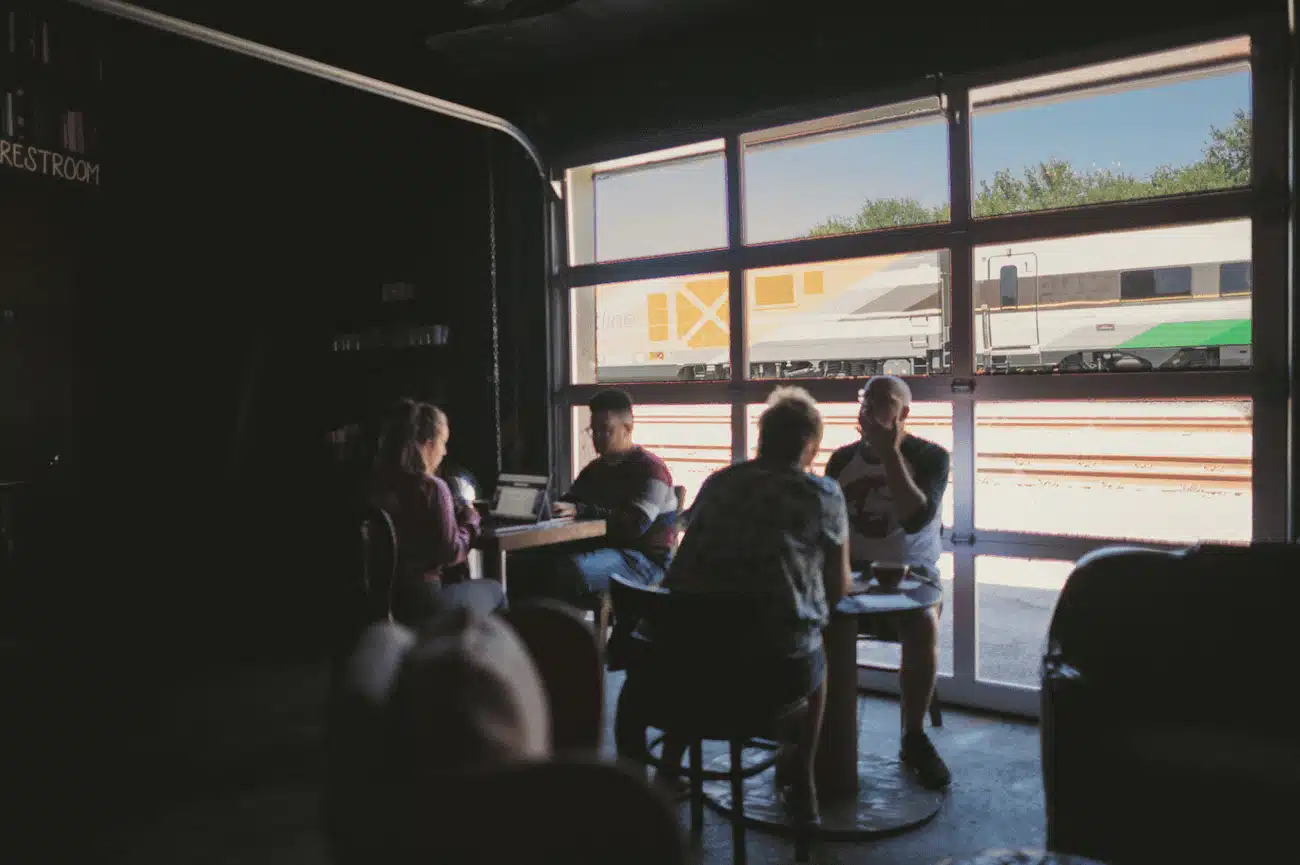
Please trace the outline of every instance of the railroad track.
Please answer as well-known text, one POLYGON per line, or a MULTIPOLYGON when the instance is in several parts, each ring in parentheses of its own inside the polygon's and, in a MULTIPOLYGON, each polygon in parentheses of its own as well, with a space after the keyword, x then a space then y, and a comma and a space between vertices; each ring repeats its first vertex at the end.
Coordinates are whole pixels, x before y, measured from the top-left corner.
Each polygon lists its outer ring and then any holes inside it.
MULTIPOLYGON (((1039 430, 1055 452, 1008 449, 981 450, 977 454, 977 478, 1021 478, 1028 482, 1120 483, 1126 486, 1164 486, 1231 491, 1248 491, 1252 482, 1252 462, 1249 456, 1197 453, 1195 434, 1213 433, 1221 442, 1222 436, 1251 435, 1249 418, 1204 417, 1159 417, 1104 420, 1070 417, 1034 418, 1002 418, 980 423, 980 428, 1014 431, 1014 443, 1024 443, 1026 431, 1039 430), (1108 430, 1110 450, 1116 445, 1114 433, 1143 431, 1162 435, 1160 446, 1147 439, 1145 451, 1161 449, 1162 453, 1139 454, 1120 452, 1083 454, 1063 452, 1071 434, 1098 434, 1108 430), (1165 444, 1180 443, 1191 451, 1184 454, 1170 453, 1165 444)), ((719 469, 730 461, 730 445, 687 443, 699 425, 718 425, 718 419, 693 417, 686 414, 639 419, 638 438, 668 462, 719 469)), ((912 427, 921 435, 948 428, 919 419, 912 427)), ((851 420, 827 418, 828 427, 852 426, 851 420)), ((822 453, 814 468, 823 470, 829 451, 822 453)))

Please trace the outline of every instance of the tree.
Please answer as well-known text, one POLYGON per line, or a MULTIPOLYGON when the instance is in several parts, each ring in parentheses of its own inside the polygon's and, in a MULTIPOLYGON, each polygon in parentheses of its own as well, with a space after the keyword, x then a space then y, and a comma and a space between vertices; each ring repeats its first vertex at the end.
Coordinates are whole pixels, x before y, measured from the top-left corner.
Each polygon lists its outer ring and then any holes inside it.
POLYGON ((810 236, 832 235, 864 231, 881 228, 921 224, 947 220, 949 209, 947 205, 935 208, 927 207, 911 197, 896 199, 869 199, 854 218, 833 217, 811 229, 810 236))
POLYGON ((1252 121, 1250 115, 1239 109, 1235 113, 1233 122, 1226 130, 1211 126, 1211 143, 1206 147, 1204 164, 1222 172, 1235 185, 1244 185, 1250 182, 1251 162, 1252 121))
MULTIPOLYGON (((1251 169, 1251 115, 1239 110, 1228 128, 1212 127, 1201 160, 1181 167, 1162 165, 1144 177, 1110 169, 1077 170, 1067 161, 1053 158, 1015 174, 1009 168, 996 171, 990 180, 981 181, 972 201, 974 216, 983 217, 1153 197, 1194 193, 1249 184, 1251 169)), ((949 221, 949 205, 927 206, 910 197, 885 199, 868 199, 854 217, 833 217, 813 227, 808 236, 821 236, 949 221)))

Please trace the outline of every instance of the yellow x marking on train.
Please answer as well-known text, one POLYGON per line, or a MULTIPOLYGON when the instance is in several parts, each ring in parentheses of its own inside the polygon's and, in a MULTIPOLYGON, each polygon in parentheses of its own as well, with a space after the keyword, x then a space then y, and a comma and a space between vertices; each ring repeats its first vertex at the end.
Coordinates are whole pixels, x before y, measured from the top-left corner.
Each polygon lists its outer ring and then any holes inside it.
POLYGON ((676 293, 677 336, 693 348, 726 347, 729 342, 729 310, 728 281, 725 277, 687 282, 676 293))

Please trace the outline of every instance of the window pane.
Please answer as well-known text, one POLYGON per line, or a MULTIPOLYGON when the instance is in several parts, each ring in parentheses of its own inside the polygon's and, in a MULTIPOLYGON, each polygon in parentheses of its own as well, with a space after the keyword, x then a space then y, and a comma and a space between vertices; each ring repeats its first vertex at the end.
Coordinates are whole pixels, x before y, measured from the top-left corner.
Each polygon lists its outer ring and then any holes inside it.
POLYGON ((1251 364, 1250 270, 1251 226, 1249 219, 1148 230, 1110 233, 982 247, 975 249, 975 366, 981 372, 1129 372, 1247 367, 1251 364))
POLYGON ((1250 293, 1252 284, 1252 264, 1248 261, 1224 263, 1220 267, 1220 295, 1237 295, 1250 293))
POLYGON ((727 243, 726 169, 722 141, 715 141, 566 171, 569 254, 570 264, 586 264, 724 247, 727 243))
POLYGON ((1073 562, 1043 559, 1025 559, 976 555, 977 613, 977 678, 988 681, 1038 687, 1039 672, 1046 635, 1057 598, 1073 567, 1073 562))
POLYGON ((1241 39, 1145 58, 1139 58, 972 90, 972 130, 973 212, 976 217, 1190 193, 1249 185, 1251 174, 1251 76, 1248 61, 1231 59, 1249 56, 1249 40, 1241 39), (1208 70, 1173 72, 1176 65, 1208 59, 1228 63, 1208 70), (1135 81, 1132 77, 1154 67, 1165 67, 1164 75, 1135 81))
MULTIPOLYGON (((703 405, 639 405, 635 407, 634 441, 664 460, 673 476, 674 485, 684 486, 687 492, 686 507, 691 504, 699 487, 711 473, 731 463, 731 410, 729 405, 703 405)), ((587 430, 590 423, 590 413, 584 405, 573 408, 573 462, 574 476, 596 456, 587 430)))
POLYGON ((944 250, 747 271, 746 277, 750 378, 763 379, 862 377, 882 373, 908 376, 947 371, 950 367, 949 333, 950 315, 950 255, 944 250))
POLYGON ((571 348, 571 375, 573 383, 585 384, 611 382, 725 379, 729 377, 729 290, 727 274, 706 274, 571 289, 570 322, 571 348))
MULTIPOLYGON (((938 562, 944 599, 940 615, 940 654, 938 672, 944 675, 953 675, 953 592, 954 566, 952 553, 943 553, 938 562)), ((901 648, 899 644, 872 641, 863 639, 857 643, 857 658, 859 666, 889 669, 899 669, 901 657, 901 648)))
POLYGON ((975 524, 982 529, 1167 542, 1249 541, 1252 534, 1252 403, 1248 400, 1147 401, 999 403, 981 402, 976 405, 976 479, 975 524))
MULTIPOLYGON (((823 441, 811 470, 817 474, 824 474, 827 462, 836 448, 859 440, 857 403, 819 403, 824 425, 823 441)), ((906 425, 908 432, 941 445, 951 453, 953 446, 951 403, 914 402, 906 425)), ((748 454, 751 459, 756 457, 759 437, 758 422, 766 404, 751 404, 747 406, 748 440, 748 454)), ((952 482, 950 473, 949 489, 942 504, 942 522, 945 527, 951 527, 953 519, 953 507, 952 482)))
POLYGON ((842 118, 747 135, 744 148, 745 240, 751 244, 814 236, 844 234, 898 226, 943 222, 949 219, 947 123, 937 109, 937 98, 904 105, 881 108, 842 118), (807 127, 840 125, 825 132, 807 127))

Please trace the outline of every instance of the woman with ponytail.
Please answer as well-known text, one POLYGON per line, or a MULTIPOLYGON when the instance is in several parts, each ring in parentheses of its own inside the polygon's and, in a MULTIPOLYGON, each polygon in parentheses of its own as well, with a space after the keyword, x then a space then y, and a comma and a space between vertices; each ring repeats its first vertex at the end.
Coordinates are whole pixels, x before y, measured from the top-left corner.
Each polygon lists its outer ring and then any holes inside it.
POLYGON ((444 584, 444 571, 463 563, 479 533, 479 516, 470 503, 455 503, 448 484, 435 474, 447 452, 450 430, 446 413, 431 404, 402 399, 389 409, 384 420, 369 486, 369 500, 389 512, 397 533, 397 570, 393 592, 393 614, 399 622, 415 625, 449 607, 468 607, 483 615, 504 608, 504 597, 498 582, 478 580, 444 584))

